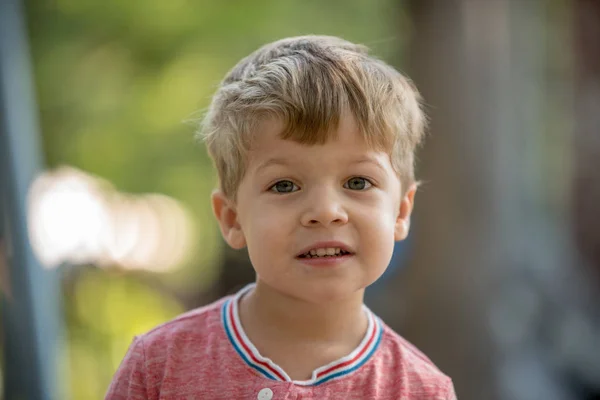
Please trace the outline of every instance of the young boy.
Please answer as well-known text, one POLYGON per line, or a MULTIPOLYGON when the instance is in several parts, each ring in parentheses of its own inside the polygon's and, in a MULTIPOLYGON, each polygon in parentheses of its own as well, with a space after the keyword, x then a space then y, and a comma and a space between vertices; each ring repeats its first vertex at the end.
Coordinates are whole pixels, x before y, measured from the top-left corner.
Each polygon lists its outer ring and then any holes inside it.
POLYGON ((414 149, 422 139, 425 119, 420 106, 420 96, 408 79, 386 64, 368 55, 365 48, 334 37, 308 36, 284 39, 263 47, 241 61, 224 79, 204 120, 202 134, 218 171, 220 186, 212 195, 213 208, 225 241, 236 250, 246 247, 256 274, 256 283, 215 303, 187 313, 135 339, 114 378, 105 398, 109 399, 456 399, 451 380, 437 369, 430 360, 392 330, 363 305, 364 289, 382 275, 391 258, 394 241, 403 240, 408 234, 416 187, 413 172, 414 149))

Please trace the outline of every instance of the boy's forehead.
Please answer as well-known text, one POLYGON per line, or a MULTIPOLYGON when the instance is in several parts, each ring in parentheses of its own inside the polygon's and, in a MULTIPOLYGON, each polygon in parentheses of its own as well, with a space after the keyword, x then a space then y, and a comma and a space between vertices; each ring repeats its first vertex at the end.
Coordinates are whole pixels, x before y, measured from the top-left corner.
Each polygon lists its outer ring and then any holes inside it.
POLYGON ((303 143, 303 140, 296 135, 292 134, 288 140, 283 137, 287 127, 283 120, 276 118, 265 118, 258 123, 249 141, 249 152, 258 153, 270 149, 281 151, 287 148, 293 149, 299 146, 308 148, 325 145, 332 142, 350 147, 355 146, 361 149, 367 148, 365 141, 356 122, 354 117, 351 115, 342 115, 336 127, 332 126, 331 132, 315 132, 313 137, 319 135, 324 135, 328 138, 321 144, 322 140, 309 140, 309 141, 318 143, 314 144, 303 143))
POLYGON ((258 171, 270 166, 287 166, 331 163, 332 165, 343 164, 352 164, 371 163, 385 170, 390 163, 389 153, 374 149, 365 142, 356 125, 352 120, 341 120, 336 133, 329 140, 322 144, 304 144, 292 139, 284 139, 281 134, 286 126, 280 121, 273 120, 262 122, 252 139, 248 155, 247 164, 248 169, 258 171))

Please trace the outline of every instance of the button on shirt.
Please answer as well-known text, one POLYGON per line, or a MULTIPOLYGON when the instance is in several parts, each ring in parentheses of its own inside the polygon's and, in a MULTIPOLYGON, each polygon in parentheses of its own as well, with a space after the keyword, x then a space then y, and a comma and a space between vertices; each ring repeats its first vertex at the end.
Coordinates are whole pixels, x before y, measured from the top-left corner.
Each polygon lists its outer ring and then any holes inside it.
POLYGON ((436 368, 432 362, 413 346, 393 331, 365 307, 369 320, 367 332, 359 346, 347 356, 315 370, 308 381, 291 380, 284 370, 267 358, 261 356, 245 334, 239 320, 237 305, 242 295, 253 287, 248 286, 235 295, 187 313, 140 336, 135 338, 115 375, 106 395, 106 399, 212 399, 250 399, 267 400, 290 399, 403 399, 452 400, 456 398, 451 380, 436 368))
POLYGON ((264 388, 259 391, 257 399, 260 400, 271 400, 273 397, 273 393, 271 389, 267 388, 264 388))

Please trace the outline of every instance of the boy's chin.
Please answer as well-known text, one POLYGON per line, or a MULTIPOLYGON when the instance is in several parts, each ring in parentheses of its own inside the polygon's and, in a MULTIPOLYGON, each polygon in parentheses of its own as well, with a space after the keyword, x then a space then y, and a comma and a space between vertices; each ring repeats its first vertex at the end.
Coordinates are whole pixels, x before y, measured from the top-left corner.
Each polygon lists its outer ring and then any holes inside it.
POLYGON ((338 282, 323 282, 316 284, 307 284, 305 288, 301 283, 289 291, 293 291, 293 296, 306 302, 317 305, 343 301, 349 301, 356 300, 359 296, 361 301, 364 293, 364 285, 351 285, 338 282))
POLYGON ((328 291, 323 293, 319 293, 314 296, 311 302, 316 305, 321 304, 335 303, 338 302, 356 300, 358 296, 362 303, 363 298, 364 289, 353 291, 328 291))

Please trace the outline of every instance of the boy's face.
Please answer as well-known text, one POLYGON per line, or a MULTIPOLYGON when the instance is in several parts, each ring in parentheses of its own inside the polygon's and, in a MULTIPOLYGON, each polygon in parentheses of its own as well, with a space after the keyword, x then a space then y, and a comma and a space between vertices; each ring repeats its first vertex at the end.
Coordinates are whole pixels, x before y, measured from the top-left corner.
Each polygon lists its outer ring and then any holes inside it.
POLYGON ((256 271, 259 283, 296 298, 312 302, 340 299, 358 293, 381 276, 390 261, 395 240, 403 240, 408 232, 415 190, 412 186, 403 197, 400 180, 392 167, 388 153, 370 150, 361 138, 353 117, 346 116, 340 121, 337 138, 322 145, 309 146, 279 138, 282 126, 274 121, 264 123, 254 141, 249 155, 246 173, 239 187, 235 204, 227 199, 218 191, 213 194, 213 206, 226 241, 234 248, 248 247, 249 256, 256 271), (320 257, 304 255, 311 250, 319 254, 336 252, 334 256, 320 257))

